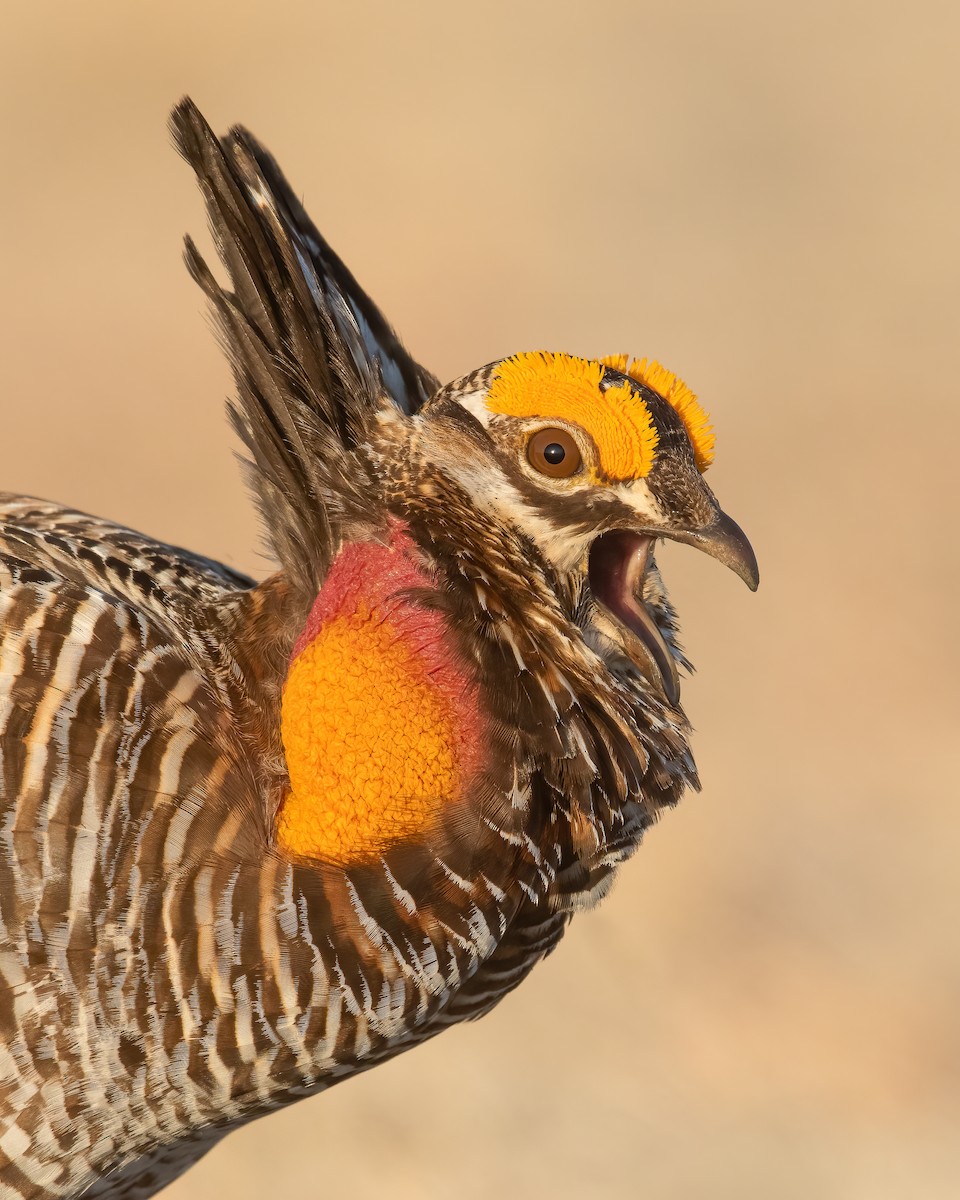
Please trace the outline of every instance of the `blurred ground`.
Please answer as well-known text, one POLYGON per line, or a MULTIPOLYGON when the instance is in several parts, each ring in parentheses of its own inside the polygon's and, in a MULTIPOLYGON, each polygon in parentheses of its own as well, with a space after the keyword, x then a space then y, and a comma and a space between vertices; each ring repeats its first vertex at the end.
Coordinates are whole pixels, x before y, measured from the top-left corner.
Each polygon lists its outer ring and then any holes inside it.
POLYGON ((180 233, 203 228, 201 201, 164 131, 167 108, 189 90, 218 129, 242 119, 274 150, 324 231, 424 361, 446 379, 512 350, 545 347, 592 355, 624 349, 659 357, 694 386, 714 415, 720 438, 710 484, 755 542, 764 578, 755 598, 718 565, 679 549, 663 557, 699 674, 684 687, 705 788, 655 829, 608 902, 576 923, 559 952, 489 1019, 233 1136, 164 1195, 176 1200, 215 1196, 483 1197, 816 1198, 956 1197, 960 1192, 960 942, 957 929, 958 762, 957 340, 960 186, 957 10, 944 5, 709 3, 488 4, 480 11, 447 5, 168 2, 162 8, 116 2, 11 8, 0 48, 2 424, 0 487, 59 498, 261 573, 255 522, 239 482, 221 409, 229 378, 180 259, 180 233))

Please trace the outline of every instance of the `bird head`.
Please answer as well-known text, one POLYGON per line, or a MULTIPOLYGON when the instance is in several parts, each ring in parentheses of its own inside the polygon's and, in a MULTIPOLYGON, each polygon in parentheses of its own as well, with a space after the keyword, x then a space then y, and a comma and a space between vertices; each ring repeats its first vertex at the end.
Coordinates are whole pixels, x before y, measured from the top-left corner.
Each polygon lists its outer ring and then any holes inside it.
POLYGON ((512 355, 441 388, 414 419, 418 456, 453 482, 492 525, 518 532, 532 556, 539 557, 550 572, 577 583, 574 594, 587 594, 598 608, 598 627, 671 704, 679 702, 679 686, 671 623, 657 616, 664 595, 653 559, 656 540, 663 537, 697 547, 730 567, 754 590, 759 582, 756 558, 743 532, 721 509, 702 475, 713 459, 714 437, 706 414, 684 383, 657 363, 629 362, 626 355, 595 361, 557 353, 536 352, 512 355))
MULTIPOLYGON (((613 656, 625 658, 672 707, 680 700, 672 615, 654 562, 654 546, 658 538, 692 544, 733 569, 754 590, 758 584, 757 562, 744 533, 720 508, 702 475, 713 459, 714 437, 705 413, 684 383, 656 362, 630 362, 626 354, 593 361, 560 353, 521 352, 443 386, 406 352, 377 308, 315 228, 274 161, 246 130, 236 129, 221 142, 189 100, 179 105, 172 118, 177 143, 205 184, 213 227, 236 289, 224 294, 188 239, 188 266, 217 307, 240 387, 233 419, 255 462, 253 481, 271 532, 271 544, 306 596, 317 594, 340 542, 365 536, 386 507, 406 518, 411 501, 434 493, 434 514, 454 490, 461 517, 486 520, 493 554, 497 531, 507 539, 521 539, 523 552, 590 613, 577 624, 613 656), (438 482, 445 481, 448 497, 436 494, 438 482)), ((454 535, 447 547, 455 556, 461 554, 454 535)))

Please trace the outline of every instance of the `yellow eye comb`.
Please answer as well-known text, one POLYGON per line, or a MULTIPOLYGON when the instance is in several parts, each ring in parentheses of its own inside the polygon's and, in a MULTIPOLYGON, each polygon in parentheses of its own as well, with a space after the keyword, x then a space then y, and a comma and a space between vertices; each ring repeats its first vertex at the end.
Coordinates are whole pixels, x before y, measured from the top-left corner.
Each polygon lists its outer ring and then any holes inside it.
POLYGON ((653 467, 658 441, 658 435, 645 402, 628 384, 602 389, 603 366, 600 362, 552 352, 533 352, 519 354, 499 362, 487 396, 487 406, 493 412, 524 418, 567 421, 579 425, 592 437, 597 447, 603 472, 607 479, 617 481, 645 477, 653 467))
POLYGON ((715 434, 710 424, 708 415, 692 392, 684 382, 656 361, 641 360, 630 363, 628 354, 617 354, 599 360, 606 366, 626 374, 657 393, 672 406, 680 418, 693 448, 697 468, 703 474, 714 460, 715 434))

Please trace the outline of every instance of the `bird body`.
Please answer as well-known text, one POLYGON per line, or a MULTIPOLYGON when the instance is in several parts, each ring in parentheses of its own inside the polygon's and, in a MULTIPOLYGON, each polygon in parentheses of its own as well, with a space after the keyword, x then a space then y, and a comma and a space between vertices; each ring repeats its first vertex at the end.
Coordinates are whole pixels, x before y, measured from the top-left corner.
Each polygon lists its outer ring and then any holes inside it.
POLYGON ((705 548, 757 586, 753 552, 701 480, 713 448, 702 410, 678 379, 654 365, 540 353, 507 358, 444 387, 408 356, 378 311, 311 224, 272 160, 243 130, 217 140, 188 101, 172 120, 179 147, 198 174, 233 291, 223 291, 188 240, 187 263, 216 309, 238 384, 232 419, 249 452, 251 481, 280 570, 258 585, 220 565, 54 504, 8 496, 0 499, 0 1197, 151 1196, 236 1125, 318 1090, 490 1009, 557 943, 572 913, 597 901, 648 825, 696 779, 679 693, 675 620, 652 558, 656 537, 667 536, 705 548))

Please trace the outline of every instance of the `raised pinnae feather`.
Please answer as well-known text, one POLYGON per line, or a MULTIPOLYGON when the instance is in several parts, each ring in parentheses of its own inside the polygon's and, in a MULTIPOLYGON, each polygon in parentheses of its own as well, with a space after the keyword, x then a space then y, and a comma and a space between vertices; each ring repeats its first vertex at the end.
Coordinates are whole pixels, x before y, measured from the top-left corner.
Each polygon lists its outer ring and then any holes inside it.
MULTIPOLYGON (((389 330, 383 318, 358 288, 359 300, 341 292, 338 278, 320 259, 321 248, 336 268, 338 261, 304 216, 276 165, 247 132, 237 128, 222 140, 216 137, 194 104, 186 98, 172 111, 171 126, 178 149, 197 174, 218 253, 228 271, 232 292, 221 287, 190 239, 186 238, 186 261, 191 274, 212 301, 237 384, 237 398, 230 406, 233 423, 252 457, 250 480, 262 513, 270 546, 297 585, 314 595, 346 530, 380 527, 383 508, 373 480, 356 450, 366 440, 370 421, 391 395, 384 388, 382 361, 368 351, 360 322, 389 330)), ((344 286, 353 281, 343 268, 344 286)))

